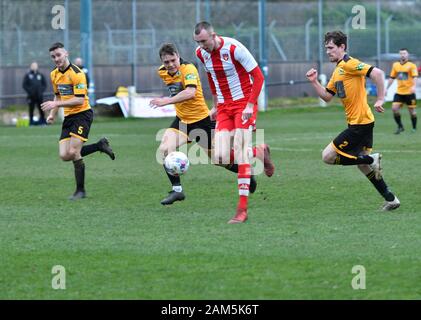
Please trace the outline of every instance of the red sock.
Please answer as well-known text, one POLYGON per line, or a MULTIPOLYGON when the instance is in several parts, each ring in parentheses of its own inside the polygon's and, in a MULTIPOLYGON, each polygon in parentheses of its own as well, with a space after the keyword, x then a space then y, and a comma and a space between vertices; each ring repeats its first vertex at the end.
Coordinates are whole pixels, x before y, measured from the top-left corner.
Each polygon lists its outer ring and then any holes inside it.
POLYGON ((253 154, 254 159, 256 157, 256 153, 257 151, 256 147, 254 147, 252 148, 253 154))
POLYGON ((249 190, 250 184, 251 168, 250 164, 239 164, 238 167, 238 179, 239 199, 238 208, 245 209, 247 209, 249 190))

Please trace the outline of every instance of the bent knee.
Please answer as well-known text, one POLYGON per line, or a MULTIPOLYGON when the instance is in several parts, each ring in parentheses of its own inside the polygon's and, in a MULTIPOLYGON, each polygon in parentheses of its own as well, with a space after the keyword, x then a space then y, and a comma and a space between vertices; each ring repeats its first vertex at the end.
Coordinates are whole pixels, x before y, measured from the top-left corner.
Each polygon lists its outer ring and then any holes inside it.
POLYGON ((335 160, 337 156, 336 154, 328 153, 322 153, 322 161, 327 164, 334 164, 335 160))

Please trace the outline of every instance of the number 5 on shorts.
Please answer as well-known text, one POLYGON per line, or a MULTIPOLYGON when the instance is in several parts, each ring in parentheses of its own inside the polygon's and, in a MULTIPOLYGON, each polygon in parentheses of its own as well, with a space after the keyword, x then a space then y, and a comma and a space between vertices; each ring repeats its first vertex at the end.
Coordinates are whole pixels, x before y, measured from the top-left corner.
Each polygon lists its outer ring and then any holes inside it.
POLYGON ((79 126, 78 130, 78 134, 80 135, 83 134, 83 126, 79 126))

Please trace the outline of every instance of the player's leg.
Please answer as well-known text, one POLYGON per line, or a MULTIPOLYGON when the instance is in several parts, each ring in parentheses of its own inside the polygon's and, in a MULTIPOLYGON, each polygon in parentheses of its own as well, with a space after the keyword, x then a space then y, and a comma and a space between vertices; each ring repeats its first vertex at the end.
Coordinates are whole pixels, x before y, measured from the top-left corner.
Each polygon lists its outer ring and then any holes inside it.
POLYGON ((410 115, 412 126, 412 131, 413 133, 416 132, 417 121, 416 106, 416 101, 415 94, 411 95, 410 103, 408 106, 408 110, 410 115))
POLYGON ((357 165, 364 164, 373 166, 378 176, 381 174, 380 159, 380 155, 376 154, 372 155, 360 154, 360 146, 362 141, 366 135, 371 133, 375 124, 367 124, 369 125, 351 126, 342 132, 329 144, 325 148, 322 153, 322 159, 326 164, 335 165, 342 165, 346 166, 351 165, 357 165))
MULTIPOLYGON (((95 143, 83 146, 81 152, 81 156, 84 157, 91 154, 99 151, 99 152, 107 154, 113 161, 115 159, 115 155, 111 147, 107 138, 105 136, 95 143)), ((73 133, 76 135, 82 135, 86 132, 88 124, 89 124, 89 128, 93 120, 93 113, 91 109, 81 113, 79 116, 81 119, 80 125, 77 129, 77 133, 73 133)))
POLYGON ((60 140, 59 146, 59 150, 60 158, 64 161, 72 161, 74 166, 74 170, 76 185, 76 190, 72 196, 68 199, 75 200, 87 197, 84 184, 85 178, 85 165, 82 158, 80 154, 84 141, 83 141, 76 137, 71 137, 60 140))
MULTIPOLYGON (((234 162, 234 155, 232 147, 230 153, 230 164, 221 164, 214 161, 213 160, 214 141, 215 133, 215 121, 211 121, 209 117, 199 122, 197 127, 189 133, 190 140, 197 140, 196 137, 199 137, 198 145, 204 150, 213 164, 223 167, 227 170, 234 173, 238 173, 238 164, 234 162)), ((250 193, 255 193, 257 186, 257 182, 253 175, 251 176, 250 185, 250 193)))
POLYGON ((395 94, 394 99, 392 105, 392 110, 394 119, 398 127, 395 133, 395 134, 399 134, 404 131, 404 128, 401 119, 400 109, 402 106, 402 102, 400 101, 401 97, 401 96, 397 94, 395 94))
MULTIPOLYGON (((177 150, 178 147, 185 144, 188 140, 186 134, 182 132, 172 128, 166 130, 160 144, 159 149, 159 154, 162 160, 170 153, 177 150)), ((181 180, 179 176, 174 176, 167 172, 164 165, 163 168, 172 186, 172 190, 169 192, 168 196, 161 201, 161 205, 170 205, 176 201, 181 201, 185 199, 185 196, 182 189, 181 180)))
MULTIPOLYGON (((359 164, 358 167, 360 171, 364 174, 373 185, 381 196, 386 200, 382 207, 382 210, 387 211, 394 210, 400 206, 400 202, 398 198, 391 192, 386 183, 382 177, 377 178, 375 172, 371 166, 366 164, 359 164)), ((370 151, 366 150, 362 151, 362 155, 369 155, 370 151)))
POLYGON ((238 164, 238 178, 239 200, 237 207, 237 211, 235 216, 228 222, 232 224, 235 223, 241 223, 246 221, 248 217, 247 211, 248 207, 248 199, 250 186, 251 170, 251 160, 252 156, 251 152, 252 136, 252 130, 246 129, 242 129, 236 128, 234 135, 234 156, 235 160, 238 164))

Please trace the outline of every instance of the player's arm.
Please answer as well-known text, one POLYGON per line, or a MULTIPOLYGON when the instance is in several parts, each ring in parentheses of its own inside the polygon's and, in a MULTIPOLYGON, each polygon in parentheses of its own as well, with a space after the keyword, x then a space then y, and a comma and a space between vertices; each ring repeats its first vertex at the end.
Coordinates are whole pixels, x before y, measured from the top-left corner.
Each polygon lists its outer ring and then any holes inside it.
POLYGON ((61 99, 56 100, 56 98, 52 101, 47 101, 41 104, 42 109, 43 111, 47 111, 51 110, 55 108, 64 107, 74 107, 82 105, 84 102, 84 97, 76 96, 66 101, 60 100, 61 99))
POLYGON ((384 72, 380 69, 376 67, 371 68, 373 69, 370 68, 369 73, 366 75, 375 83, 377 91, 377 99, 374 105, 375 110, 378 112, 384 112, 384 111, 383 105, 385 101, 385 97, 384 76, 384 72))
POLYGON ((180 103, 186 101, 193 99, 195 97, 197 88, 193 85, 189 85, 183 90, 179 92, 179 93, 172 97, 168 97, 158 98, 151 100, 150 105, 156 107, 161 107, 170 104, 180 103))
POLYGON ((316 69, 312 68, 306 74, 307 79, 308 79, 313 87, 316 91, 317 95, 322 99, 327 102, 331 101, 334 95, 334 93, 330 92, 324 87, 322 86, 318 80, 318 73, 316 69))
MULTIPOLYGON (((46 120, 46 122, 50 124, 54 122, 58 111, 58 107, 54 107, 56 108, 51 109, 49 114, 46 120)), ((54 101, 58 101, 60 99, 58 95, 55 95, 54 97, 54 101)))
POLYGON ((413 77, 413 85, 411 89, 411 93, 415 93, 416 91, 417 81, 418 77, 413 77))

